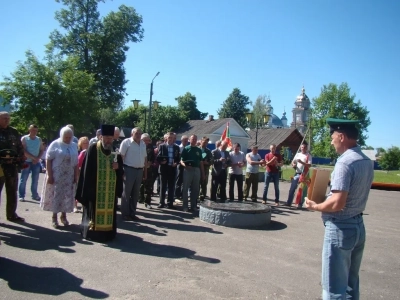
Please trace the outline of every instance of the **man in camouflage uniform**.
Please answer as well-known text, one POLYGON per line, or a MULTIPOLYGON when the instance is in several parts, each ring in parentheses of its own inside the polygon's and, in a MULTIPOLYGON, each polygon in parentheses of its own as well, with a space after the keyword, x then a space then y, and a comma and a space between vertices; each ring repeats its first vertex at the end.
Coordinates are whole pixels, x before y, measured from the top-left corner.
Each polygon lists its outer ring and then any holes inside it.
POLYGON ((10 116, 8 112, 2 111, 4 112, 0 112, 0 151, 2 159, 1 160, 1 167, 4 173, 4 176, 0 177, 0 194, 4 185, 6 188, 6 196, 7 200, 6 207, 6 219, 13 222, 22 222, 25 220, 16 214, 17 204, 18 174, 18 170, 22 165, 26 158, 21 140, 21 136, 15 128, 9 126, 10 120, 10 116), (9 158, 15 155, 17 156, 14 158, 9 158))
POLYGON ((145 203, 145 207, 151 209, 151 198, 153 190, 154 180, 153 182, 152 167, 153 162, 154 163, 155 159, 155 155, 153 146, 149 134, 145 133, 141 136, 142 141, 146 144, 147 158, 147 176, 146 180, 143 181, 140 188, 140 199, 139 203, 145 203))

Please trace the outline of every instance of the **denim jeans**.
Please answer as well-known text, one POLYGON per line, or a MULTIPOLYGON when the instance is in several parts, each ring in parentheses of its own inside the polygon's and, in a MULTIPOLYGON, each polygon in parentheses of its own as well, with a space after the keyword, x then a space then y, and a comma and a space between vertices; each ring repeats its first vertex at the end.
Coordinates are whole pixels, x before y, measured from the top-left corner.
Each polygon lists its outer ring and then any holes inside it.
POLYGON ((287 203, 289 205, 293 204, 292 203, 294 198, 294 194, 297 188, 300 176, 300 174, 296 174, 293 178, 291 182, 291 185, 289 191, 287 203))
POLYGON ((32 162, 27 162, 25 163, 29 165, 28 166, 27 168, 21 170, 21 174, 20 178, 18 191, 19 193, 19 198, 24 198, 26 194, 26 186, 27 180, 29 176, 29 173, 32 172, 31 185, 31 193, 33 198, 35 198, 39 197, 37 190, 38 182, 40 171, 40 163, 33 164, 32 162))
POLYGON ((263 200, 266 201, 267 199, 268 191, 270 182, 273 181, 274 185, 275 193, 275 202, 278 203, 279 203, 279 173, 275 173, 265 172, 264 189, 263 196, 263 200))
POLYGON ((323 299, 326 300, 338 299, 343 300, 348 299, 357 300, 360 298, 359 291, 359 271, 363 254, 366 236, 362 214, 345 220, 339 220, 325 221, 325 232, 322 259, 322 277, 323 299))

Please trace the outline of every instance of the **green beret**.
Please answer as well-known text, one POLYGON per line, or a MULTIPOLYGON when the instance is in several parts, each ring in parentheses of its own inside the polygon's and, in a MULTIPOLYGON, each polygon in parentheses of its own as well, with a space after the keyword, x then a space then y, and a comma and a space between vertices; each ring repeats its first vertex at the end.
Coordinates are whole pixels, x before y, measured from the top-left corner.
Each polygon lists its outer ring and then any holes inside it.
POLYGON ((327 118, 326 120, 328 125, 330 126, 330 131, 331 135, 334 131, 343 132, 348 132, 346 133, 352 132, 356 132, 358 133, 357 125, 359 124, 359 120, 351 120, 343 119, 331 118, 327 118))

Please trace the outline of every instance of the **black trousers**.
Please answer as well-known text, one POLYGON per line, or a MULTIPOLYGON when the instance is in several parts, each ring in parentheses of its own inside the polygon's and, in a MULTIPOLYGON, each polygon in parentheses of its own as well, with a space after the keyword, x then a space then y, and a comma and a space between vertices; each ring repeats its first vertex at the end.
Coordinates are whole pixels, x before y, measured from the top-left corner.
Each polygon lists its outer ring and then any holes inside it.
POLYGON ((229 185, 229 198, 232 202, 234 199, 234 190, 235 180, 237 184, 238 194, 238 200, 241 201, 243 200, 243 175, 230 174, 229 185))
POLYGON ((152 167, 152 192, 154 188, 154 184, 157 180, 157 187, 156 194, 159 194, 160 192, 160 182, 158 170, 158 167, 152 167))
POLYGON ((178 172, 176 176, 175 193, 175 197, 178 198, 182 198, 182 193, 183 181, 184 167, 181 165, 179 165, 178 168, 178 172))
POLYGON ((222 169, 219 175, 217 176, 212 176, 211 191, 210 199, 214 201, 216 201, 216 196, 218 187, 219 185, 220 197, 221 201, 225 201, 227 199, 226 192, 226 182, 227 176, 226 169, 222 169))
POLYGON ((176 174, 176 167, 168 166, 161 172, 160 179, 161 190, 160 193, 160 204, 161 204, 165 205, 165 201, 167 188, 168 188, 168 205, 173 205, 175 196, 175 186, 176 180, 175 182, 176 174))
POLYGON ((147 168, 147 179, 142 182, 140 189, 140 202, 144 202, 147 204, 151 204, 151 198, 153 190, 154 180, 153 182, 152 168, 150 167, 151 168, 147 168))
POLYGON ((0 177, 0 194, 5 184, 6 192, 6 219, 12 218, 16 216, 17 202, 18 176, 18 172, 15 166, 11 165, 3 168, 5 177, 0 177))
POLYGON ((207 194, 207 188, 209 176, 209 167, 205 167, 204 169, 205 175, 205 179, 203 180, 200 179, 200 199, 202 202, 205 198, 207 194))

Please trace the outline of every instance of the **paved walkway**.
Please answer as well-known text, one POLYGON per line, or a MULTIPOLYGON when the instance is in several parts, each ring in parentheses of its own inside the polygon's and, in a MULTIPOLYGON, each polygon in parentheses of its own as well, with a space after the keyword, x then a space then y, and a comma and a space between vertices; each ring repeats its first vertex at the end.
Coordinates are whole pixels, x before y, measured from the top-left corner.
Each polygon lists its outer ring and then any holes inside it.
MULTIPOLYGON (((83 241, 78 233, 81 214, 69 214, 70 226, 56 230, 51 227, 51 213, 40 210, 38 202, 30 199, 18 205, 18 213, 26 219, 26 223, 18 224, 5 221, 5 196, 3 191, 0 218, 1 225, 0 238, 2 242, 0 249, 0 299, 49 299, 56 296, 60 299, 82 299, 86 297, 96 299, 302 299, 320 299, 321 290, 320 283, 321 255, 323 228, 319 213, 280 207, 273 210, 272 221, 269 227, 255 230, 234 229, 209 225, 179 210, 148 210, 140 203, 138 212, 141 222, 123 222, 118 215, 118 234, 116 239, 107 245, 83 241)), ((400 193, 372 190, 364 219, 367 227, 367 243, 361 270, 361 299, 399 299, 400 266, 399 262, 400 236, 399 216, 400 210, 400 193)), ((289 183, 281 183, 281 199, 286 200, 289 183)), ((269 196, 272 200, 274 191, 272 185, 269 196)), ((42 185, 43 175, 38 186, 42 185)))

